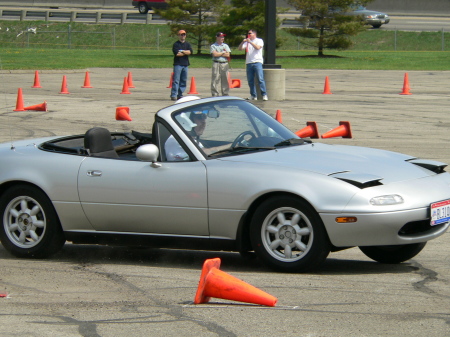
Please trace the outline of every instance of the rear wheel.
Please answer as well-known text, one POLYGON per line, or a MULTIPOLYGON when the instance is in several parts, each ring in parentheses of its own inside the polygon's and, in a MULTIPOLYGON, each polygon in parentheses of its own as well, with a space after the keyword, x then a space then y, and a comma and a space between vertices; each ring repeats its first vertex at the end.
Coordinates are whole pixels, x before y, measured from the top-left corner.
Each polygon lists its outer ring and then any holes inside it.
POLYGON ((40 258, 47 257, 55 253, 61 249, 65 241, 62 229, 55 211, 51 202, 43 192, 35 187, 26 185, 18 185, 10 188, 0 197, 0 210, 2 218, 2 224, 0 227, 0 240, 5 248, 11 253, 18 257, 31 257, 40 258))
POLYGON ((368 257, 378 262, 388 264, 397 264, 408 260, 416 256, 425 246, 426 242, 418 243, 402 245, 382 246, 365 246, 359 247, 362 252, 368 257))
POLYGON ((138 6, 139 12, 142 14, 147 14, 149 10, 149 9, 146 3, 144 2, 140 2, 138 6))
POLYGON ((319 266, 326 258, 330 251, 330 243, 322 221, 314 209, 306 202, 298 198, 287 196, 270 198, 262 203, 256 211, 251 223, 250 234, 252 245, 258 257, 268 266, 279 271, 290 272, 302 272, 319 266))

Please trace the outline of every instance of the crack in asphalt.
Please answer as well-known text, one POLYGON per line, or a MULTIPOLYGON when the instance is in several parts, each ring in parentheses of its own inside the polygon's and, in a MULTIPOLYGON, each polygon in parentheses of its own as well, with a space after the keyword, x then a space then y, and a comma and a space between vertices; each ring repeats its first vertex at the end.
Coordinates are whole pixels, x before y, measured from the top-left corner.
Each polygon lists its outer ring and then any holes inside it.
MULTIPOLYGON (((236 337, 238 336, 220 325, 213 322, 209 322, 190 317, 185 314, 183 308, 179 306, 167 304, 154 297, 150 296, 149 293, 130 282, 126 280, 121 276, 115 273, 104 272, 102 271, 90 269, 92 267, 97 267, 93 265, 82 264, 74 268, 98 275, 104 276, 116 283, 126 287, 131 290, 138 293, 143 294, 148 297, 158 306, 166 309, 167 310, 166 314, 174 318, 174 322, 184 321, 188 321, 199 325, 205 328, 209 331, 216 334, 221 337, 236 337)), ((84 334, 80 331, 83 337, 96 337, 100 335, 91 334, 92 330, 90 324, 88 334, 84 334)), ((149 323, 172 322, 172 320, 164 320, 160 321, 149 321, 144 323, 149 323)), ((93 320, 92 324, 96 324, 93 320)))

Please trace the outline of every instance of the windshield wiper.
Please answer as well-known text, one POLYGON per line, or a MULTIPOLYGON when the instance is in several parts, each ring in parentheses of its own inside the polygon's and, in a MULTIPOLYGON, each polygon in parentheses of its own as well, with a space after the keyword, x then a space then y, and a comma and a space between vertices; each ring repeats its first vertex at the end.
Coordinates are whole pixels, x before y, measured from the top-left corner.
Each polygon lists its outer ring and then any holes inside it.
POLYGON ((280 142, 274 145, 275 147, 284 146, 297 145, 301 145, 307 143, 309 144, 313 142, 312 141, 300 138, 290 138, 292 139, 287 139, 280 142))
POLYGON ((237 146, 235 147, 231 147, 226 149, 220 150, 216 152, 209 154, 208 157, 215 156, 220 154, 229 153, 233 153, 246 152, 256 150, 272 150, 276 148, 274 147, 253 147, 241 146, 237 146))

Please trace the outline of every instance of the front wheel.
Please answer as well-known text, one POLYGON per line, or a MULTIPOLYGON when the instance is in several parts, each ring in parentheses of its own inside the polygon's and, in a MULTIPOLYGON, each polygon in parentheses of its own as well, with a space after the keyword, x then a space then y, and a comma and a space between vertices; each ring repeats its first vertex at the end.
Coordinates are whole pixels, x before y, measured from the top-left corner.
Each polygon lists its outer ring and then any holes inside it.
POLYGON ((0 227, 0 240, 5 248, 9 252, 18 257, 40 258, 47 257, 55 253, 61 249, 65 241, 62 229, 55 211, 51 202, 43 192, 35 187, 26 185, 18 185, 10 188, 0 197, 0 210, 2 218, 2 224, 0 227))
POLYGON ((306 202, 298 198, 287 196, 270 198, 262 203, 256 211, 251 223, 250 234, 252 245, 258 257, 267 265, 276 270, 286 272, 302 272, 319 266, 326 258, 330 251, 330 243, 324 226, 317 212, 306 202))
POLYGON ((426 242, 418 243, 402 245, 382 246, 363 246, 359 247, 362 252, 368 257, 378 262, 388 264, 397 264, 408 260, 416 256, 426 246, 426 242))
POLYGON ((149 9, 146 3, 144 2, 140 2, 138 8, 140 13, 143 14, 147 14, 149 10, 149 9))

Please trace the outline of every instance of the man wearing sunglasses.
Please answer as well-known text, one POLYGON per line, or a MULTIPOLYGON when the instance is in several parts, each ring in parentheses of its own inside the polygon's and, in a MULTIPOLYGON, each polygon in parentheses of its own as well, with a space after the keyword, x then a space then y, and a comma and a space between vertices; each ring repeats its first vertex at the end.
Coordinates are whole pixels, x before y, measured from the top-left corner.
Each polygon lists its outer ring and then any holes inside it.
POLYGON ((179 30, 177 36, 178 34, 178 40, 173 45, 174 62, 173 65, 173 77, 171 95, 171 100, 175 101, 183 97, 183 94, 186 88, 187 81, 188 75, 189 57, 193 52, 190 43, 186 41, 186 30, 179 30))
POLYGON ((262 66, 263 64, 263 55, 262 53, 264 44, 263 39, 257 38, 257 31, 252 29, 248 31, 247 37, 241 42, 238 48, 240 50, 246 50, 246 68, 248 84, 250 89, 250 95, 249 100, 257 100, 257 97, 255 81, 255 75, 260 87, 262 99, 266 102, 268 99, 262 66))

